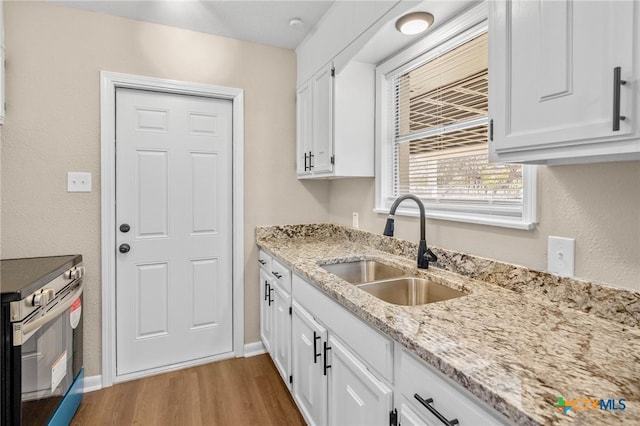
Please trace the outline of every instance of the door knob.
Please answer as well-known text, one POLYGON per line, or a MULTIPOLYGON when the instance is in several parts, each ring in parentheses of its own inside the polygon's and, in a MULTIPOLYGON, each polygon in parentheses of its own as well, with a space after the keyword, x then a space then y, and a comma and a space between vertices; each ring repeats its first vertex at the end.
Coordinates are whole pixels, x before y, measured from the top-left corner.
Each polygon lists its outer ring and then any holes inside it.
POLYGON ((123 224, 121 224, 119 228, 121 232, 125 233, 129 232, 130 228, 130 225, 125 223, 123 224))
POLYGON ((126 253, 130 251, 130 245, 125 243, 120 245, 119 248, 120 253, 126 253))

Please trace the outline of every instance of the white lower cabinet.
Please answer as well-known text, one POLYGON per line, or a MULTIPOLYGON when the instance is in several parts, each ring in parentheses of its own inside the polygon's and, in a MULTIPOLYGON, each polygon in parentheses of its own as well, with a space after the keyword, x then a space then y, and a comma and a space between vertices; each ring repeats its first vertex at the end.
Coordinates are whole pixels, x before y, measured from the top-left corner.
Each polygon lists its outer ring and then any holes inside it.
POLYGON ((273 327, 274 310, 273 308, 274 296, 272 291, 273 287, 273 279, 268 272, 261 268, 260 273, 260 317, 261 321, 260 326, 260 337, 267 352, 272 353, 273 327))
POLYGON ((271 345, 272 349, 271 353, 275 365, 280 374, 287 385, 291 390, 291 341, 291 295, 287 292, 275 281, 272 292, 273 296, 273 337, 271 345))
POLYGON ((396 362, 395 366, 396 376, 395 390, 396 400, 396 406, 400 408, 399 425, 411 424, 439 426, 444 423, 476 426, 509 424, 504 418, 483 405, 471 395, 467 396, 465 391, 456 388, 446 379, 422 361, 415 358, 398 345, 396 345, 396 362))
POLYGON ((329 425, 352 425, 373 426, 377 425, 384 426, 389 424, 389 415, 393 404, 391 388, 386 385, 369 372, 356 356, 334 337, 329 336, 328 349, 325 354, 330 372, 328 373, 329 387, 328 391, 329 421, 329 425))
POLYGON ((310 314, 294 301, 293 306, 292 329, 292 374, 295 378, 292 388, 293 397, 301 411, 308 425, 323 425, 327 423, 327 403, 328 399, 327 388, 327 379, 324 373, 323 342, 327 342, 327 330, 312 318, 310 314))
POLYGON ((473 396, 409 353, 404 347, 385 336, 348 311, 312 284, 294 274, 277 260, 268 258, 261 252, 260 288, 261 302, 261 338, 307 423, 311 425, 359 425, 374 426, 399 425, 406 426, 423 425, 438 426, 446 422, 463 425, 485 425, 508 424, 506 419, 473 396))

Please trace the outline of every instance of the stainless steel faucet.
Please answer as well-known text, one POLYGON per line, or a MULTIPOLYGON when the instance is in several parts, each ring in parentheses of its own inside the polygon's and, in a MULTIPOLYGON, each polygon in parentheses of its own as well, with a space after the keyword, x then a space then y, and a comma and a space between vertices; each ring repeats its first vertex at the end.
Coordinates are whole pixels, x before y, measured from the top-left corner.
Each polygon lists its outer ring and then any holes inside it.
POLYGON ((414 195, 410 194, 406 194, 396 199, 392 205, 386 223, 383 235, 393 237, 394 233, 394 216, 398 206, 401 202, 407 199, 413 200, 418 204, 420 215, 420 239, 417 258, 417 267, 421 269, 428 269, 430 260, 432 262, 437 262, 437 256, 427 247, 425 235, 425 222, 426 222, 424 205, 420 199, 414 195))

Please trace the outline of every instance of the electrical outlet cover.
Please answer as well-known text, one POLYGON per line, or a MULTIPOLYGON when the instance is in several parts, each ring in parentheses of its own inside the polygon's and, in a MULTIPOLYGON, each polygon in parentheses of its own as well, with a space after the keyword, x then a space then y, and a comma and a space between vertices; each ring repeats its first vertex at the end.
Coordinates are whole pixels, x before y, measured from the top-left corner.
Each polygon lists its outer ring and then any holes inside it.
POLYGON ((67 192, 91 192, 91 173, 79 172, 67 172, 67 192))
POLYGON ((575 239, 551 236, 548 237, 548 272, 564 277, 574 277, 575 259, 575 239))

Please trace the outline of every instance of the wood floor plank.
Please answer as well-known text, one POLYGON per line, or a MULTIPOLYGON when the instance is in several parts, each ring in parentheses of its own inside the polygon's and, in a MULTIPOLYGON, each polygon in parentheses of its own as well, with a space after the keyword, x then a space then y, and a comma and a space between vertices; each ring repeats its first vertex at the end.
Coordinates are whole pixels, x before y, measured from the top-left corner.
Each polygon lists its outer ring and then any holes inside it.
POLYGON ((186 426, 245 425, 305 425, 304 421, 269 356, 265 355, 227 360, 123 383, 98 391, 86 394, 71 424, 75 426, 95 425, 186 426))

